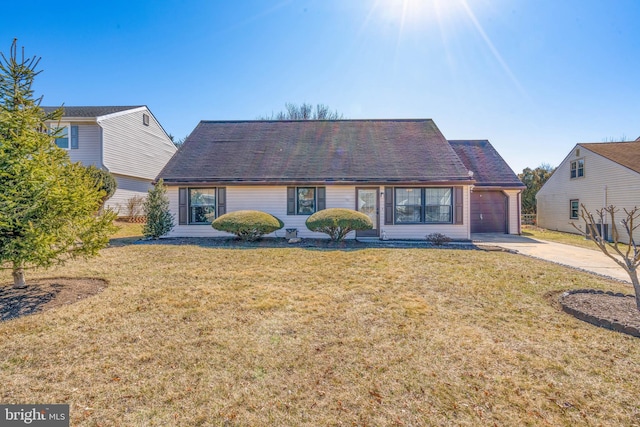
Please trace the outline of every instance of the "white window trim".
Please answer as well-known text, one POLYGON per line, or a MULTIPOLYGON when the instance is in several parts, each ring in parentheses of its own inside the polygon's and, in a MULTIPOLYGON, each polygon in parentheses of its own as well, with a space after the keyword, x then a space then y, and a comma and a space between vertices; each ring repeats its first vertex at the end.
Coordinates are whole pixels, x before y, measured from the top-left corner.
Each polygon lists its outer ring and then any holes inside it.
MULTIPOLYGON (((58 147, 67 151, 71 151, 71 123, 67 122, 55 122, 57 123, 52 123, 49 127, 49 129, 58 129, 67 128, 67 139, 68 143, 66 148, 64 147, 58 147)), ((55 139, 54 142, 55 144, 55 139)))

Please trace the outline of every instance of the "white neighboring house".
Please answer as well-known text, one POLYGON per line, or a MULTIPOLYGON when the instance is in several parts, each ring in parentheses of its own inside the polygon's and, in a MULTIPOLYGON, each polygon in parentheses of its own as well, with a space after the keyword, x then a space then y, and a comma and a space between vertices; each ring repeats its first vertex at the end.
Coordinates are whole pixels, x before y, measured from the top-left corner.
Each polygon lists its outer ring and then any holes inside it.
MULTIPOLYGON (((537 194, 537 217, 539 226, 548 229, 574 233, 578 231, 570 224, 574 224, 581 230, 585 230, 585 224, 580 215, 580 208, 582 204, 595 216, 596 210, 612 205, 618 207, 617 219, 625 219, 624 208, 630 209, 636 206, 640 207, 640 140, 630 142, 584 143, 576 145, 537 194)), ((604 229, 608 238, 611 230, 610 218, 606 218, 604 229)), ((621 235, 621 242, 628 238, 621 225, 617 223, 617 228, 621 235)), ((639 234, 633 237, 640 238, 639 234)))
MULTIPOLYGON (((67 150, 72 161, 81 163, 87 166, 92 165, 109 171, 117 180, 118 188, 114 195, 107 201, 106 206, 118 211, 120 216, 128 215, 126 206, 129 199, 136 196, 145 196, 157 175, 177 150, 168 135, 147 107, 143 106, 80 106, 64 107, 64 113, 60 121, 46 123, 51 128, 61 128, 61 137, 55 140, 58 146, 67 150)), ((41 107, 48 113, 60 107, 41 107)))

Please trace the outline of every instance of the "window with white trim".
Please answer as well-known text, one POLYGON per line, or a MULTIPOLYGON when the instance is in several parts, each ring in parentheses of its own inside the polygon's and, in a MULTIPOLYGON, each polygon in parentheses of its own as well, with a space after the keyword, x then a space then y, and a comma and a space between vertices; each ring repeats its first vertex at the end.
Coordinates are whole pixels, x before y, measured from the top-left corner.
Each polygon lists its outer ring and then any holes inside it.
POLYGON ((216 217, 216 188, 188 188, 189 208, 189 224, 210 224, 216 217))
POLYGON ((579 178, 584 176, 584 159, 578 159, 570 162, 570 178, 572 179, 579 178))
POLYGON ((579 219, 579 199, 572 199, 574 200, 570 200, 570 219, 579 219))

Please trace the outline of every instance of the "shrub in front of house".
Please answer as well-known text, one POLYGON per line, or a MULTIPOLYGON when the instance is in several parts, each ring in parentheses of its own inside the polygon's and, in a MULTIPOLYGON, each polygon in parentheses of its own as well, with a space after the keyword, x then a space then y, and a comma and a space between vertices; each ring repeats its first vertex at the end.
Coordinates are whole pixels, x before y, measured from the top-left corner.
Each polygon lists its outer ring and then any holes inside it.
POLYGON ((427 234, 426 239, 427 241, 437 246, 441 246, 451 242, 451 238, 441 233, 432 233, 428 235, 427 234))
POLYGON ((373 224, 370 218, 364 214, 351 209, 341 208, 329 208, 317 212, 311 215, 305 223, 308 229, 312 231, 328 234, 331 240, 336 241, 341 241, 349 232, 359 230, 365 230, 373 228, 373 224))
POLYGON ((262 237, 262 236, 283 228, 284 224, 281 220, 272 215, 262 211, 246 210, 241 210, 228 213, 220 216, 212 222, 212 227, 217 230, 234 234, 241 239, 248 241, 255 241, 262 237))

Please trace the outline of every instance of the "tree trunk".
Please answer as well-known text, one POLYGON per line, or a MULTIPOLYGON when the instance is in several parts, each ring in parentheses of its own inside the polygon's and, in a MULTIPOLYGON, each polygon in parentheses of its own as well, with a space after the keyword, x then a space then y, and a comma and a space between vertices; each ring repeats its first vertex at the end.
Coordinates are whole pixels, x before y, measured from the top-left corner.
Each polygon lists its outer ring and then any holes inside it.
POLYGON ((24 271, 22 267, 14 267, 12 275, 14 280, 14 284, 13 288, 18 289, 23 289, 27 287, 27 285, 25 279, 24 271))
POLYGON ((638 270, 634 269, 633 270, 628 272, 629 275, 631 279, 634 289, 637 308, 640 312, 640 283, 638 277, 637 271, 638 270))

